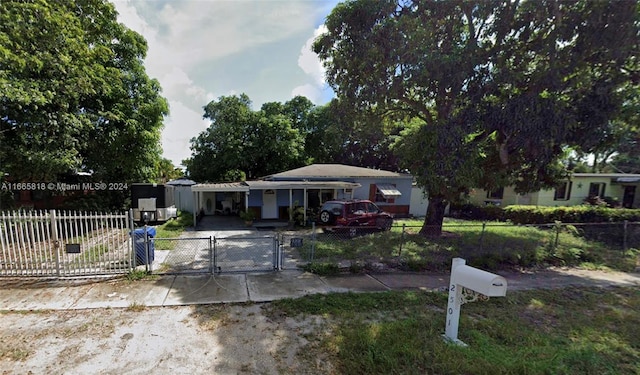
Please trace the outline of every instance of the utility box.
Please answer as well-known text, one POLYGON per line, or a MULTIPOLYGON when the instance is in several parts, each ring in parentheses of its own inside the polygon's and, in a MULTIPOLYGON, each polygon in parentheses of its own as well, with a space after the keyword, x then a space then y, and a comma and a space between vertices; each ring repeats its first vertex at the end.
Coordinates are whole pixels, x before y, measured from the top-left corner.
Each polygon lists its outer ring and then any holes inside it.
POLYGON ((138 209, 141 211, 150 211, 155 212, 156 210, 156 202, 157 198, 140 198, 138 201, 138 209))

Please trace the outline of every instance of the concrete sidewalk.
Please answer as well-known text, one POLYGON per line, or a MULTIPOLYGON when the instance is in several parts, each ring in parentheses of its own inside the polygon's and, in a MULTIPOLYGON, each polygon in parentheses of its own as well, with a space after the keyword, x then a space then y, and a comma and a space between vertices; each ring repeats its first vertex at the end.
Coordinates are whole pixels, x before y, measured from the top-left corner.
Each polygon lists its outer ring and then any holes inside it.
MULTIPOLYGON (((53 310, 107 308, 120 308, 138 305, 150 306, 164 306, 248 302, 265 302, 285 298, 295 298, 310 294, 338 292, 372 292, 392 290, 446 290, 449 280, 449 274, 399 272, 375 274, 351 274, 323 277, 297 270, 263 273, 208 275, 181 275, 161 276, 153 280, 130 281, 121 279, 97 280, 65 280, 43 281, 35 279, 16 279, 4 280, 0 289, 0 310, 53 310)), ((572 285, 601 287, 612 286, 640 286, 640 274, 569 269, 553 269, 531 273, 500 273, 508 281, 508 290, 567 287, 572 285)))

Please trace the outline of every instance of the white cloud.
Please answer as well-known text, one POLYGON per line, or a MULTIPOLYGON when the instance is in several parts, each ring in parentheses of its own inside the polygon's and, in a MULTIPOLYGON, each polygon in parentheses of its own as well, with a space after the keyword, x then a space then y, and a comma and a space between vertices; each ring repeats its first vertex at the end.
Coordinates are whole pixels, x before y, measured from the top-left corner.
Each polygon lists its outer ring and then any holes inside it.
POLYGON ((313 78, 315 83, 319 86, 323 86, 325 83, 325 70, 317 54, 311 50, 315 39, 328 30, 324 24, 314 30, 313 37, 309 38, 301 50, 298 60, 298 64, 302 69, 302 70, 313 78))
POLYGON ((162 135, 162 143, 165 157, 173 161, 176 166, 180 165, 181 161, 190 157, 191 153, 190 148, 190 139, 195 137, 209 126, 210 122, 202 118, 203 112, 198 112, 177 101, 170 101, 171 112, 171 117, 165 121, 165 128, 162 135))
POLYGON ((177 165, 190 155, 189 140, 207 127, 209 122, 202 120, 203 106, 222 95, 248 94, 257 109, 266 101, 286 101, 297 95, 304 95, 317 104, 322 104, 331 98, 332 92, 325 87, 323 67, 311 49, 312 40, 323 31, 322 23, 337 1, 253 0, 238 1, 170 0, 114 0, 121 22, 147 39, 148 49, 145 65, 147 74, 161 82, 163 96, 169 101, 171 114, 166 120, 162 138, 164 155, 177 165))
POLYGON ((308 39, 302 48, 298 60, 298 66, 311 78, 312 82, 295 87, 292 91, 292 96, 301 95, 305 96, 315 103, 322 103, 326 102, 328 98, 332 97, 333 93, 326 83, 325 74, 326 71, 321 62, 318 56, 312 49, 315 39, 328 30, 324 24, 314 30, 313 36, 308 39))

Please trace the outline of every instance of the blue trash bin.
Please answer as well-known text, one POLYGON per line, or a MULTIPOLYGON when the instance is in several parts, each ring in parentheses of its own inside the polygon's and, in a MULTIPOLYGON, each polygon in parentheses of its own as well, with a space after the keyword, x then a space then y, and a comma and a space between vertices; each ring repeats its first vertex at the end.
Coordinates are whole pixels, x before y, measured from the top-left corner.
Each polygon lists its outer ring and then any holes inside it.
MULTIPOLYGON (((148 256, 146 255, 145 238, 145 228, 139 228, 134 230, 134 240, 136 259, 136 266, 140 265, 144 265, 153 263, 155 256, 155 246, 154 242, 149 240, 148 243, 149 251, 148 256)), ((156 233, 156 229, 153 227, 147 227, 146 233, 149 238, 155 237, 156 233)))

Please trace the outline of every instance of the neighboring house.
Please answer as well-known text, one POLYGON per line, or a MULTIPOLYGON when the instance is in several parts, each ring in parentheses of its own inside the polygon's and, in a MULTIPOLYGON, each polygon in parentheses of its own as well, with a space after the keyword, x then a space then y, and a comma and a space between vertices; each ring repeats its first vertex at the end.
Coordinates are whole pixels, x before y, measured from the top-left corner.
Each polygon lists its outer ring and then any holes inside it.
POLYGON ((610 197, 616 200, 624 208, 640 208, 640 174, 600 173, 575 173, 568 179, 560 183, 555 189, 541 190, 537 192, 522 195, 516 193, 512 187, 501 188, 490 192, 480 189, 474 189, 470 195, 470 202, 477 205, 493 204, 502 206, 515 205, 562 206, 582 205, 587 198, 596 196, 601 198, 610 197))
POLYGON ((412 187, 411 197, 410 204, 410 215, 414 217, 422 217, 426 216, 428 205, 428 197, 425 191, 421 188, 414 184, 412 187))
POLYGON ((369 199, 377 204, 381 209, 400 217, 408 216, 411 196, 412 175, 337 164, 314 164, 307 166, 267 176, 259 180, 234 183, 196 184, 191 187, 194 197, 195 212, 200 212, 206 215, 234 214, 241 210, 252 210, 258 218, 288 220, 290 209, 303 206, 305 214, 310 210, 317 209, 327 200, 369 199))

